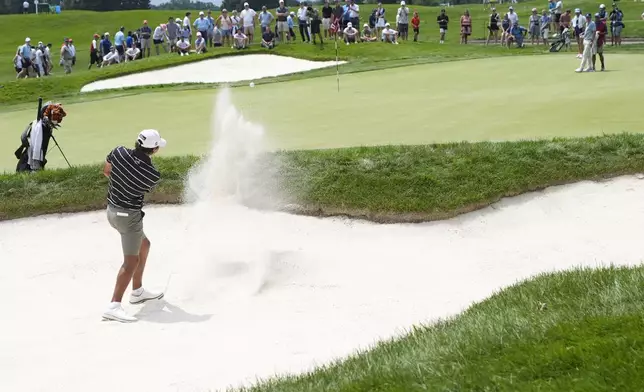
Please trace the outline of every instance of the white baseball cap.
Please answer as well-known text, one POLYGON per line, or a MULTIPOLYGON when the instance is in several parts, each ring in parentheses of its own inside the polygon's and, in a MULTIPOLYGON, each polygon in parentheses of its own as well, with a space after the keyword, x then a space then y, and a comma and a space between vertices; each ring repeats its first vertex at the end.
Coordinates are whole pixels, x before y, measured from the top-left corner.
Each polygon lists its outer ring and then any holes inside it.
POLYGON ((350 22, 348 22, 347 25, 347 27, 352 27, 352 23, 350 22))
POLYGON ((28 37, 26 37, 25 42, 29 42, 32 40, 28 37))
POLYGON ((603 4, 601 4, 600 7, 600 9, 603 9, 607 7, 603 4))
POLYGON ((402 0, 400 4, 402 5, 400 6, 405 6, 406 4, 404 0, 403 1, 402 0))
POLYGON ((575 13, 580 13, 581 12, 580 8, 576 8, 575 11, 575 13))
POLYGON ((199 14, 201 16, 205 15, 203 11, 200 11, 199 14))
POLYGON ((142 147, 147 148, 154 148, 161 147, 161 148, 165 147, 167 143, 165 139, 161 138, 161 137, 158 131, 153 129, 147 129, 140 132, 138 136, 137 140, 141 145, 142 147))

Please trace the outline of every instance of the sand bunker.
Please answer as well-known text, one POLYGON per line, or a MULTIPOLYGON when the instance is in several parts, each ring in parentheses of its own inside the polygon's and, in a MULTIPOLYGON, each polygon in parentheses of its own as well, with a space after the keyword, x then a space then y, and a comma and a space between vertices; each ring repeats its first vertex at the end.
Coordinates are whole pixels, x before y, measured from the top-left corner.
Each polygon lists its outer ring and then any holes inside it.
POLYGON ((336 65, 336 61, 311 61, 276 55, 259 54, 249 55, 231 56, 196 62, 163 69, 138 73, 94 82, 82 87, 81 92, 86 92, 127 87, 166 84, 191 83, 228 83, 273 77, 319 69, 336 65))
POLYGON ((201 391, 245 383, 280 372, 299 372, 393 335, 412 324, 454 314, 498 289, 538 273, 583 265, 638 264, 643 256, 639 245, 644 234, 644 182, 629 176, 602 183, 586 182, 507 200, 481 211, 440 223, 412 225, 381 225, 336 219, 321 219, 277 213, 261 213, 226 204, 215 209, 208 241, 190 239, 189 207, 147 207, 146 230, 153 243, 146 284, 155 289, 168 289, 165 301, 138 307, 127 305, 125 309, 138 312, 139 322, 130 325, 99 321, 102 307, 109 300, 116 271, 120 264, 119 239, 108 225, 103 212, 53 216, 0 223, 0 252, 4 268, 0 278, 0 305, 5 313, 0 336, 0 391, 201 391), (265 249, 271 243, 271 257, 259 263, 253 256, 254 249, 265 249), (209 250, 220 255, 204 264, 201 255, 209 250), (33 233, 47 233, 36 240, 33 233))

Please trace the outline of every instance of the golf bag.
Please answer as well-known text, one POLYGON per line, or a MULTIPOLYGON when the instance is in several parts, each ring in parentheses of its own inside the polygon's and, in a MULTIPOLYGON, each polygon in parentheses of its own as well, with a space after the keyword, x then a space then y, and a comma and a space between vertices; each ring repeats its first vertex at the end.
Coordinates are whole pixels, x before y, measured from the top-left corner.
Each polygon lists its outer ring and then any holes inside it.
POLYGON ((549 51, 552 52, 558 52, 566 45, 570 45, 570 41, 569 30, 568 28, 565 28, 560 35, 558 35, 556 39, 551 43, 549 51))
POLYGON ((66 114, 61 105, 59 104, 48 102, 42 107, 42 100, 39 100, 39 107, 37 119, 33 122, 29 123, 21 135, 21 144, 14 153, 18 162, 16 168, 16 172, 34 171, 43 170, 47 162, 46 157, 50 141, 53 137, 53 133, 54 129, 58 128, 60 123, 66 114))

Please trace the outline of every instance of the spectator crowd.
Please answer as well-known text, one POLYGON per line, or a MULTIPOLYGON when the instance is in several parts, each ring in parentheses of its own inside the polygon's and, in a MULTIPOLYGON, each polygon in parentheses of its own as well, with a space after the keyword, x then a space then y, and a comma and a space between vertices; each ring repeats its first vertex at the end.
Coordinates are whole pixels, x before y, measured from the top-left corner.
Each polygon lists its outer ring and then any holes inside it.
MULTIPOLYGON (((368 17, 362 19, 360 7, 354 0, 334 0, 333 6, 326 0, 319 10, 303 1, 294 9, 285 6, 284 0, 280 0, 278 8, 272 13, 264 6, 258 13, 245 2, 241 11, 222 9, 219 15, 213 15, 213 11, 202 12, 192 21, 192 12, 186 12, 183 18, 170 17, 152 28, 145 19, 139 29, 125 32, 125 27, 121 26, 112 38, 110 31, 93 35, 89 47, 90 60, 88 66, 104 67, 125 62, 133 61, 156 54, 173 53, 182 56, 205 53, 218 47, 230 47, 234 49, 245 49, 256 42, 264 48, 271 49, 277 45, 294 43, 299 37, 302 42, 324 45, 324 40, 336 39, 347 45, 377 41, 393 44, 409 40, 410 23, 414 41, 418 41, 421 21, 417 12, 410 9, 403 0, 396 12, 393 28, 381 3, 371 10, 368 17), (259 26, 259 37, 254 36, 259 26)), ((519 16, 511 5, 502 17, 493 7, 486 27, 489 32, 485 44, 489 44, 491 40, 504 46, 524 47, 524 37, 529 36, 533 45, 548 45, 550 32, 560 36, 571 31, 577 42, 579 59, 583 57, 583 34, 588 24, 587 17, 577 8, 573 16, 570 9, 564 10, 563 0, 548 0, 548 10, 542 10, 540 15, 535 7, 527 19, 527 27, 521 24, 519 16)), ((51 74, 54 62, 51 51, 52 43, 32 45, 30 38, 26 38, 25 43, 17 49, 14 60, 17 78, 40 77, 51 74)), ((611 45, 621 45, 621 32, 624 27, 622 12, 615 3, 609 15, 603 3, 597 13, 601 22, 610 21, 611 45)), ((60 48, 58 61, 65 73, 71 73, 76 63, 76 50, 72 38, 65 38, 60 48)), ((460 44, 467 44, 474 28, 469 10, 465 10, 460 17, 460 44)), ((444 44, 450 23, 446 10, 441 9, 436 21, 440 36, 439 43, 444 44)))

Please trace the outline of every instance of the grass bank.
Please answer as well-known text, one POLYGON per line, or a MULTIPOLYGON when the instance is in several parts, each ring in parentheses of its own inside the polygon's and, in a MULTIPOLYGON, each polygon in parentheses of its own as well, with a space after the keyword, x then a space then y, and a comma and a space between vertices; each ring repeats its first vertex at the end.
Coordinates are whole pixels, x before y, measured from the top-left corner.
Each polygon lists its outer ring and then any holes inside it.
POLYGON ((644 282, 644 268, 580 269, 562 273, 541 275, 534 279, 502 290, 483 302, 476 304, 459 316, 427 326, 414 327, 406 336, 377 344, 375 348, 357 354, 304 375, 279 377, 242 390, 248 392, 357 391, 498 391, 516 392, 539 391, 637 391, 644 387, 644 379, 640 370, 644 364, 644 291, 640 290, 644 282))
MULTIPOLYGON (((391 146, 284 152, 267 155, 253 180, 246 200, 249 205, 264 208, 281 208, 289 204, 288 210, 296 213, 321 216, 343 215, 381 222, 415 222, 442 219, 484 207, 502 198, 559 184, 644 172, 644 135, 621 134, 597 137, 494 143, 459 143, 417 146, 391 146), (266 200, 270 189, 280 190, 281 200, 266 200)), ((105 204, 106 179, 102 176, 99 165, 46 171, 30 175, 9 174, 0 176, 0 219, 4 220, 50 213, 84 211, 102 208, 105 204)), ((180 203, 185 174, 198 157, 154 158, 163 175, 162 183, 148 198, 149 203, 180 203)))

